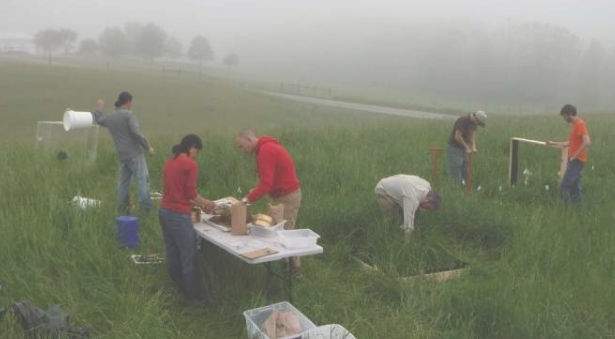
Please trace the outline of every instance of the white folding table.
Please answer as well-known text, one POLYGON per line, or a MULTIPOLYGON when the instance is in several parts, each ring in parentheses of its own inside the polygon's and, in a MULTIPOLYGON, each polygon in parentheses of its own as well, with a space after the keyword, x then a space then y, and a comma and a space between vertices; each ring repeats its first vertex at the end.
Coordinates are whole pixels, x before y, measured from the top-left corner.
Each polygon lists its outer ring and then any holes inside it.
POLYGON ((274 276, 288 283, 289 298, 292 304, 293 273, 292 260, 288 260, 288 277, 276 274, 271 267, 272 262, 293 257, 299 257, 319 254, 323 253, 323 248, 318 245, 302 248, 287 248, 282 245, 277 237, 270 238, 256 237, 249 235, 242 235, 238 236, 221 230, 213 226, 209 221, 194 224, 194 228, 198 235, 205 240, 219 247, 235 257, 249 264, 265 264, 268 273, 267 280, 267 288, 269 289, 271 285, 271 277, 274 276), (278 252, 277 253, 254 259, 248 259, 240 254, 264 248, 269 248, 278 252))

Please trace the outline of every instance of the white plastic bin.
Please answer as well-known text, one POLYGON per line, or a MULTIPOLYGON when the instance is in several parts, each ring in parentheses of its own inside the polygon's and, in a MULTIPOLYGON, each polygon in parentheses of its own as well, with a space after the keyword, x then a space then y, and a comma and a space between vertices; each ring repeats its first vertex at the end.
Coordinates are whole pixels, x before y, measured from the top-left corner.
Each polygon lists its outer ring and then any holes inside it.
POLYGON ((278 231, 279 238, 282 245, 287 248, 305 248, 315 246, 317 242, 317 239, 321 237, 310 229, 298 229, 296 230, 290 230, 278 231))
POLYGON ((287 220, 284 220, 276 225, 269 227, 265 227, 250 223, 248 225, 251 235, 256 237, 269 238, 277 237, 278 236, 277 232, 283 230, 284 230, 284 226, 287 220))
MULTIPOLYGON (((303 332, 317 328, 315 324, 311 322, 308 318, 287 301, 282 302, 262 307, 245 311, 243 313, 246 322, 248 337, 250 339, 274 339, 267 336, 265 332, 262 328, 264 323, 271 315, 275 311, 284 311, 291 310, 297 315, 303 332)), ((287 339, 302 338, 301 333, 293 336, 288 336, 275 339, 287 339)))
POLYGON ((340 325, 334 324, 320 326, 314 329, 308 331, 302 334, 302 339, 357 339, 350 332, 340 325))

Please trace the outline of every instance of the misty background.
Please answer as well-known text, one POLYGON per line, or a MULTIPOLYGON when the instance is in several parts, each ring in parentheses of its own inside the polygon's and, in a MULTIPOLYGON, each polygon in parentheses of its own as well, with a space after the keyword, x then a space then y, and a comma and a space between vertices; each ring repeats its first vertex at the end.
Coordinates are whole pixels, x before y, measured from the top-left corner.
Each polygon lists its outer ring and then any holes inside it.
MULTIPOLYGON (((22 0, 0 0, 0 36, 35 36, 45 30, 71 30, 78 36, 68 44, 54 49, 56 55, 101 55, 108 58, 129 57, 152 60, 167 59, 196 62, 208 66, 232 67, 243 73, 261 75, 285 81, 389 91, 414 97, 436 96, 467 101, 533 104, 558 107, 567 102, 576 104, 583 111, 611 111, 615 100, 615 25, 611 14, 615 12, 615 1, 600 0, 488 1, 467 0, 397 1, 331 1, 315 0, 307 2, 277 0, 249 1, 230 0, 208 1, 184 0, 171 2, 138 0, 128 1, 109 0, 102 2, 66 0, 44 1, 22 0), (116 42, 118 34, 126 37, 124 50, 115 54, 109 52, 109 39, 116 42), (159 30, 137 49, 137 37, 147 25, 159 30), (155 47, 157 37, 164 37, 164 46, 155 47), (84 40, 92 44, 90 51, 84 48, 84 40), (201 44, 194 46, 196 37, 201 37, 201 44)), ((35 53, 44 54, 44 49, 38 44, 35 53)))

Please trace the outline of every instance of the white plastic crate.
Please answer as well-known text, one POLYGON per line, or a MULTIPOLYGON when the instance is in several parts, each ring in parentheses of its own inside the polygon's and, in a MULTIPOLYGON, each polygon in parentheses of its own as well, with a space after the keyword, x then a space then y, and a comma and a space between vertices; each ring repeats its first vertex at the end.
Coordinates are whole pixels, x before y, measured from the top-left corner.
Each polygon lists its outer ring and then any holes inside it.
MULTIPOLYGON (((303 332, 317 328, 315 324, 311 322, 308 318, 287 301, 282 302, 262 307, 245 311, 243 312, 246 322, 248 337, 250 339, 274 339, 267 336, 262 327, 265 322, 271 315, 275 311, 285 311, 292 310, 297 316, 303 332)), ((276 339, 289 339, 302 338, 301 333, 296 335, 277 338, 276 339)))
POLYGON ((269 227, 265 227, 250 223, 248 225, 251 235, 257 237, 272 238, 278 236, 277 231, 284 230, 284 226, 287 220, 284 220, 276 225, 269 227))
POLYGON ((356 339, 350 332, 340 325, 334 324, 320 326, 314 329, 308 331, 302 334, 302 339, 356 339))
POLYGON ((289 230, 279 231, 278 234, 282 245, 287 248, 303 248, 315 246, 317 242, 317 239, 321 237, 310 229, 298 229, 296 230, 289 230))

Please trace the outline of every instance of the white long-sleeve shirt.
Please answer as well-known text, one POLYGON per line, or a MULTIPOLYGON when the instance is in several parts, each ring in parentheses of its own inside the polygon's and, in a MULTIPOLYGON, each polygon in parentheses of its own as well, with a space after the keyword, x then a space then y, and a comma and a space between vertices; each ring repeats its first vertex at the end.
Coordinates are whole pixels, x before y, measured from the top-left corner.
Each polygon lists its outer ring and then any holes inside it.
POLYGON ((416 212, 419 207, 420 203, 427 195, 431 188, 429 182, 417 176, 411 175, 400 174, 381 179, 375 187, 375 194, 384 195, 388 197, 400 206, 403 210, 404 222, 401 228, 408 232, 414 231, 414 217, 416 212))

